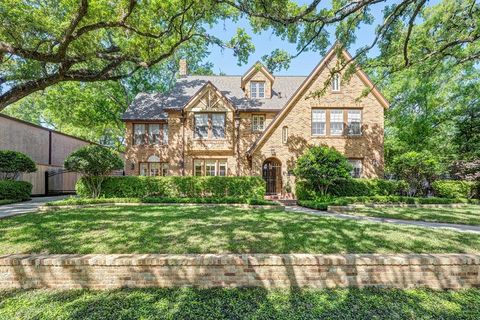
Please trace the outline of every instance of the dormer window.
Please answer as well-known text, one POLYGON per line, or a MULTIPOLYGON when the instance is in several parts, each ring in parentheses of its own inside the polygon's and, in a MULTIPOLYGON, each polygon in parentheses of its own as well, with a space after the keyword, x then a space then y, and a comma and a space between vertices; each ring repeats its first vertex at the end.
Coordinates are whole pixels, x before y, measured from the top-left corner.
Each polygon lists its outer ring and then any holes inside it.
POLYGON ((250 84, 250 97, 253 98, 264 98, 265 96, 265 82, 261 81, 251 81, 250 84))
POLYGON ((335 73, 332 78, 332 91, 335 92, 339 92, 340 90, 340 75, 337 73, 335 73))

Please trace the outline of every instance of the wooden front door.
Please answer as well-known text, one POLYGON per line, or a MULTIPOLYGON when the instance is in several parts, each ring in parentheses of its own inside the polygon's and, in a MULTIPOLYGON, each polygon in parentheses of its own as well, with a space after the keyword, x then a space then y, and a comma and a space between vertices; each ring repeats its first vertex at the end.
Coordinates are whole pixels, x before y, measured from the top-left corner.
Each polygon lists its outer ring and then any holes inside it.
POLYGON ((262 176, 266 183, 266 194, 269 195, 277 194, 281 193, 281 164, 279 160, 273 159, 268 159, 263 163, 262 170, 262 176))

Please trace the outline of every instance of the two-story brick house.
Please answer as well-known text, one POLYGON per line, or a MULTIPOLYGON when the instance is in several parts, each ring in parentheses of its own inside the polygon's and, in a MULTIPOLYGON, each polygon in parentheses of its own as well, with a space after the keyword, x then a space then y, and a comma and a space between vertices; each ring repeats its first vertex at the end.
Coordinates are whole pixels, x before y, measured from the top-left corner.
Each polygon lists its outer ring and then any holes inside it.
MULTIPOLYGON (((370 178, 383 176, 383 158, 384 110, 389 104, 359 67, 348 82, 342 83, 342 76, 331 72, 338 59, 337 51, 332 48, 308 76, 274 76, 260 63, 255 64, 242 76, 187 76, 185 60, 180 62, 180 76, 172 91, 167 94, 139 94, 125 113, 127 150, 126 155, 126 174, 131 175, 216 175, 224 176, 261 175, 267 180, 267 193, 278 194, 285 191, 285 186, 294 184, 292 170, 298 157, 311 145, 324 145, 333 146, 349 158, 354 167, 353 175, 370 178), (326 88, 325 93, 317 98, 311 97, 311 93, 326 88)), ((348 52, 342 51, 343 58, 352 59, 348 52)))

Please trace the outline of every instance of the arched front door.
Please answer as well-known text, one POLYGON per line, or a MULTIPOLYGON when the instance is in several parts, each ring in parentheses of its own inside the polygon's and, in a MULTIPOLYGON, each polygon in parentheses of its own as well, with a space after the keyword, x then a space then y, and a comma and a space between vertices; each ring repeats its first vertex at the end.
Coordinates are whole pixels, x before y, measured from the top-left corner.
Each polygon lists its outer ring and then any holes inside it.
POLYGON ((278 159, 270 158, 265 160, 262 167, 262 176, 266 183, 266 194, 268 195, 277 194, 281 193, 282 182, 281 169, 281 163, 278 159))

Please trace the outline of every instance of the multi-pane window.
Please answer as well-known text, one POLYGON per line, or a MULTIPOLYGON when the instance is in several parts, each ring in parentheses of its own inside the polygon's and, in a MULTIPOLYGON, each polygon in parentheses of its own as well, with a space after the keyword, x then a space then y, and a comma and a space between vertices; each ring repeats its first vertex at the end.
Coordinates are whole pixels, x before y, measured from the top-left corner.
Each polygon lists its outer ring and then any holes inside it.
POLYGON ((250 94, 251 98, 264 98, 265 96, 265 82, 256 81, 252 81, 251 83, 250 81, 250 94))
POLYGON ((135 145, 144 144, 145 144, 146 138, 146 125, 144 124, 134 124, 133 127, 134 127, 133 132, 134 130, 134 138, 133 136, 134 143, 135 145))
POLYGON ((321 109, 312 109, 312 135, 325 135, 326 131, 326 111, 321 109))
POLYGON ((212 159, 208 160, 195 159, 194 162, 194 172, 193 172, 195 176, 227 176, 227 160, 216 160, 212 159))
POLYGON ((194 115, 195 121, 195 131, 194 129, 195 138, 206 139, 210 138, 213 139, 224 139, 226 134, 225 123, 226 125, 226 118, 225 113, 197 113, 194 115))
POLYGON ((353 168, 351 172, 351 176, 355 178, 360 178, 362 173, 362 161, 358 159, 350 159, 349 162, 352 166, 353 168))
POLYGON ((225 138, 225 113, 213 113, 211 114, 212 124, 212 138, 215 139, 221 139, 225 138))
POLYGON ((288 141, 288 127, 286 126, 285 125, 282 129, 282 143, 286 144, 288 141))
POLYGON ((343 110, 335 109, 330 111, 330 134, 333 135, 342 135, 343 133, 344 120, 343 119, 343 110))
POLYGON ((347 114, 348 120, 347 118, 348 124, 348 134, 351 135, 360 135, 361 133, 361 110, 348 110, 348 116, 347 114))
POLYGON ((208 138, 208 126, 209 128, 208 121, 209 115, 206 113, 198 113, 196 114, 195 115, 195 138, 208 138))
POLYGON ((339 90, 340 92, 340 75, 337 73, 335 73, 332 77, 332 91, 338 92, 339 90))
POLYGON ((263 131, 265 127, 265 116, 263 115, 252 115, 252 131, 263 131))
POLYGON ((168 144, 168 124, 154 124, 156 123, 145 124, 133 124, 133 145, 156 144, 168 144))
POLYGON ((169 167, 168 163, 154 162, 143 162, 139 164, 140 171, 140 175, 143 176, 167 176, 168 174, 169 167))

